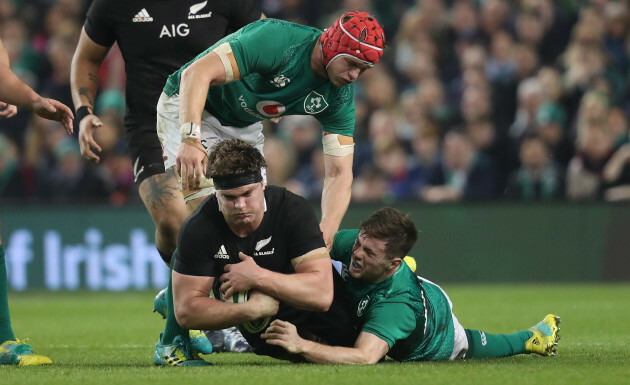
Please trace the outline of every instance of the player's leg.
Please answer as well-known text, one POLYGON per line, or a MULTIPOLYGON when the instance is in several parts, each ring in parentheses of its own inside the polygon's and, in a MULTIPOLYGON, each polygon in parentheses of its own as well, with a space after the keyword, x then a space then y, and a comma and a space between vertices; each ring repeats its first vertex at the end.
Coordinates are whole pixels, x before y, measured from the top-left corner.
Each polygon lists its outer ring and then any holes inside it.
POLYGON ((8 302, 8 279, 5 258, 4 248, 2 244, 1 235, 0 238, 0 343, 10 340, 15 340, 11 324, 8 302))
POLYGON ((13 332, 12 328, 8 302, 8 281, 4 248, 0 235, 0 365, 19 365, 23 366, 30 365, 52 364, 52 360, 48 357, 34 354, 30 345, 26 344, 26 340, 17 340, 13 332))
MULTIPOLYGON (((154 354, 154 361, 156 365, 175 366, 204 366, 212 364, 201 359, 193 347, 187 331, 179 326, 175 317, 173 309, 172 284, 172 274, 169 273, 169 283, 166 292, 167 306, 166 323, 164 331, 161 333, 154 354)), ((172 260, 170 268, 172 269, 172 260)))
POLYGON ((174 174, 172 168, 163 173, 150 176, 143 180, 140 184, 139 189, 139 193, 144 204, 152 218, 156 228, 156 246, 163 260, 168 264, 175 249, 178 234, 182 224, 190 213, 184 201, 184 197, 179 187, 178 181, 174 174))
POLYGON ((173 172, 166 169, 164 163, 162 146, 156 132, 155 121, 137 123, 127 129, 127 136, 135 180, 139 188, 139 194, 155 225, 156 231, 156 246, 163 260, 168 264, 175 249, 178 233, 182 223, 190 213, 185 205, 182 193, 177 179, 173 172))
POLYGON ((534 353, 547 356, 556 354, 556 347, 560 337, 558 333, 559 329, 560 318, 552 314, 548 314, 544 320, 528 330, 521 331, 511 334, 490 334, 482 331, 466 329, 466 334, 469 346, 465 358, 487 358, 502 357, 525 353, 534 353))

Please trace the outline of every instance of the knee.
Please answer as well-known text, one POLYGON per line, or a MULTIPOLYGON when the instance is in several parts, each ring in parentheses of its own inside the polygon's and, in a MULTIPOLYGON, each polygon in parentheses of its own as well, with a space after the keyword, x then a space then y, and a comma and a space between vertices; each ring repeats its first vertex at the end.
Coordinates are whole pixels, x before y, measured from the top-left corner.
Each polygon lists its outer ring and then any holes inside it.
POLYGON ((186 217, 188 213, 187 211, 183 213, 171 212, 167 210, 163 210, 162 212, 155 216, 153 216, 156 229, 162 236, 169 238, 177 237, 182 224, 186 217))

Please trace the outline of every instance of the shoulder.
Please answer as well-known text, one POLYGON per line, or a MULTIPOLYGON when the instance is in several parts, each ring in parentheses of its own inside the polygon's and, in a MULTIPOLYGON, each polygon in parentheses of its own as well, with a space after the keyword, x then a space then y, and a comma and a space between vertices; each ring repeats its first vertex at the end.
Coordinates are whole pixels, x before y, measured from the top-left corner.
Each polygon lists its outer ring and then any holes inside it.
POLYGON ((280 204, 288 204, 296 202, 307 202, 303 197, 292 192, 283 187, 272 185, 267 185, 265 188, 265 197, 273 203, 280 204))
POLYGON ((219 210, 217 200, 215 195, 212 195, 205 200, 195 211, 188 216, 182 225, 180 233, 180 237, 190 238, 205 237, 207 233, 212 233, 224 223, 222 214, 219 210))

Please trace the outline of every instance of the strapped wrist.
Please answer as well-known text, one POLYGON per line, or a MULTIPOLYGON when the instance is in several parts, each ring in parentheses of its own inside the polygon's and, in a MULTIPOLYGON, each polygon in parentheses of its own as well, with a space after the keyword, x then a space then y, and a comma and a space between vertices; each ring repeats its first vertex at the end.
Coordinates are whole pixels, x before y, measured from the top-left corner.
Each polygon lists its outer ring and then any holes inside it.
POLYGON ((188 138, 200 140, 201 138, 200 129, 200 125, 193 122, 187 122, 180 125, 180 128, 181 138, 184 139, 188 138))
POLYGON ((93 114, 92 109, 91 107, 87 106, 81 106, 76 110, 75 119, 76 121, 80 123, 86 116, 91 115, 93 114))
POLYGON ((205 148, 202 144, 200 140, 192 137, 186 137, 182 139, 181 143, 183 143, 194 147, 198 149, 203 152, 207 155, 207 152, 205 148))

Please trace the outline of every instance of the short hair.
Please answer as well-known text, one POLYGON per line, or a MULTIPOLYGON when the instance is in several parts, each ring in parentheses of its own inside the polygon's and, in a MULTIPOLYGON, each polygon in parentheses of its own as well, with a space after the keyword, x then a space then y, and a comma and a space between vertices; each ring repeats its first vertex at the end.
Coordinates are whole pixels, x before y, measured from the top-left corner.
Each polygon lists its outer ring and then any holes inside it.
POLYGON ((403 258, 407 255, 417 240, 418 232, 413 221, 410 216, 405 214, 394 208, 386 207, 377 211, 361 223, 360 231, 365 233, 369 237, 385 241, 385 251, 388 258, 391 259, 398 257, 403 258))
POLYGON ((239 139, 232 139, 230 140, 220 141, 211 147, 208 159, 208 163, 206 175, 212 178, 226 178, 240 175, 253 174, 261 171, 262 168, 266 167, 266 162, 260 151, 251 145, 239 139))

